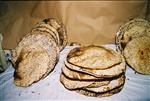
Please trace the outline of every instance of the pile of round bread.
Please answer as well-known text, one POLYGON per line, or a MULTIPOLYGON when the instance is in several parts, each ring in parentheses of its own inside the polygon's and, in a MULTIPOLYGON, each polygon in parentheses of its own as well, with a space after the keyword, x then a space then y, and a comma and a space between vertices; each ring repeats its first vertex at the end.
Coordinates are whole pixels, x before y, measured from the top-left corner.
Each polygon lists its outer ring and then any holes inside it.
POLYGON ((67 55, 62 68, 62 72, 60 76, 60 80, 64 87, 70 90, 75 91, 81 94, 88 96, 102 97, 103 96, 109 96, 117 93, 120 92, 124 85, 125 81, 125 63, 124 59, 121 54, 111 49, 100 46, 96 46, 90 45, 92 46, 87 46, 77 47, 71 50, 67 55))
POLYGON ((29 34, 28 34, 21 39, 17 46, 12 52, 12 60, 14 67, 15 70, 14 75, 14 83, 18 86, 29 86, 33 83, 38 81, 46 77, 54 68, 59 58, 59 53, 65 46, 67 42, 66 35, 66 31, 62 23, 61 23, 54 19, 48 18, 50 19, 45 19, 42 21, 36 24, 29 34))
POLYGON ((128 65, 133 68, 136 72, 143 74, 150 74, 150 22, 144 19, 140 18, 136 18, 134 19, 133 19, 121 26, 119 32, 117 34, 116 38, 116 42, 117 50, 122 53, 128 65))

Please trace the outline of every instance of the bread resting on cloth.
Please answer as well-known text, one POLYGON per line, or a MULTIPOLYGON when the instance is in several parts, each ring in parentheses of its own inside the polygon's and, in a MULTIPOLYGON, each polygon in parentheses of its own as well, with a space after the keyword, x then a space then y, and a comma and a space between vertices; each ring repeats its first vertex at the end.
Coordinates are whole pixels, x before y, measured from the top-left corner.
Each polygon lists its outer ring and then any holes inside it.
POLYGON ((149 52, 150 54, 149 46, 150 40, 149 42, 150 36, 150 22, 148 20, 141 18, 135 18, 122 25, 120 28, 116 36, 116 46, 118 51, 124 56, 127 63, 127 64, 137 72, 143 74, 150 74, 150 70, 149 65, 150 65, 149 58, 149 52))
POLYGON ((35 26, 31 31, 30 33, 23 37, 16 47, 12 52, 12 62, 14 66, 15 70, 14 75, 14 83, 18 86, 22 86, 26 87, 29 86, 35 82, 36 82, 47 76, 54 68, 59 58, 59 53, 65 46, 67 42, 67 38, 66 33, 64 27, 55 21, 55 19, 49 23, 43 22, 46 20, 50 21, 49 20, 51 19, 45 19, 45 20, 38 23, 35 26), (59 32, 58 30, 60 29, 64 31, 65 32, 59 32), (63 37, 65 39, 60 39, 63 37))
POLYGON ((142 18, 135 18, 131 20, 126 23, 120 27, 120 28, 116 36, 116 40, 117 50, 122 52, 124 49, 126 45, 129 41, 133 39, 141 36, 146 36, 144 35, 149 36, 150 36, 150 22, 142 18))
POLYGON ((16 48, 16 49, 13 53, 13 62, 15 66, 14 65, 15 70, 15 74, 14 75, 15 79, 20 76, 22 77, 19 79, 16 79, 21 81, 23 82, 19 84, 15 82, 16 85, 21 86, 28 86, 32 84, 33 82, 38 81, 34 78, 32 78, 32 82, 30 82, 24 83, 26 82, 22 80, 28 80, 32 77, 29 76, 29 72, 32 75, 38 75, 40 78, 41 73, 40 72, 41 71, 45 69, 45 72, 42 72, 43 77, 47 75, 48 75, 49 72, 52 71, 58 59, 58 48, 55 43, 53 39, 49 40, 51 39, 46 35, 42 34, 32 34, 34 35, 29 35, 23 38, 20 42, 16 48), (45 67, 44 63, 44 59, 47 59, 48 66, 47 64, 45 67), (38 52, 40 46, 44 52, 38 52), (37 73, 32 72, 34 71, 37 71, 37 73), (37 69, 38 67, 39 69, 39 70, 37 69), (20 58, 23 57, 25 58, 20 58), (41 54, 38 54, 39 53, 41 54), (39 61, 40 60, 42 61, 39 61), (38 73, 39 72, 39 75, 38 73), (16 76, 17 74, 17 77, 16 76))
POLYGON ((65 63, 68 68, 79 72, 88 74, 94 76, 98 78, 109 78, 120 75, 121 74, 124 72, 125 72, 125 62, 119 64, 107 69, 101 70, 87 69, 81 67, 75 66, 66 62, 65 63))
POLYGON ((64 64, 62 67, 62 72, 60 77, 60 81, 63 85, 63 86, 69 90, 74 91, 87 96, 94 96, 96 97, 101 96, 99 97, 105 96, 109 96, 114 94, 120 91, 125 83, 125 69, 126 71, 125 62, 123 56, 119 53, 114 51, 114 50, 100 46, 95 46, 91 45, 93 46, 87 46, 77 47, 73 49, 69 52, 64 60, 64 64))
POLYGON ((65 63, 66 67, 72 70, 84 73, 89 74, 96 77, 101 78, 99 77, 105 78, 117 76, 124 72, 125 70, 125 62, 122 56, 118 53, 113 50, 107 48, 95 46, 89 46, 87 47, 79 47, 75 48, 72 50, 70 52, 67 56, 65 60, 65 63))
POLYGON ((150 74, 150 37, 142 36, 144 37, 139 37, 132 40, 128 43, 123 52, 123 53, 128 64, 135 70, 139 73, 144 74, 150 74))
POLYGON ((110 50, 112 49, 105 48, 101 46, 89 46, 85 47, 79 47, 75 48, 72 50, 70 52, 67 56, 67 58, 66 58, 68 63, 71 64, 81 67, 89 69, 96 69, 101 70, 109 68, 113 66, 122 62, 122 58, 121 58, 120 54, 116 53, 117 52, 110 50))

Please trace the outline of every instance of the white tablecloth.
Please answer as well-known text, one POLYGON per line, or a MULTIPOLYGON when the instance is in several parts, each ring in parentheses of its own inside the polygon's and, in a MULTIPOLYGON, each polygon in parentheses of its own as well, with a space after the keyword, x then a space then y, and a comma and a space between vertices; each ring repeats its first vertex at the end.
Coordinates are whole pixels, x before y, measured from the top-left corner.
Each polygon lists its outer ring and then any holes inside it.
MULTIPOLYGON (((136 73, 131 69, 128 67, 127 66, 126 75, 126 80, 125 85, 121 92, 112 96, 108 97, 99 98, 93 97, 89 97, 82 95, 79 94, 73 91, 70 91, 64 88, 62 84, 60 83, 59 78, 61 71, 61 67, 63 63, 65 55, 73 46, 68 46, 61 52, 60 57, 60 59, 58 63, 52 73, 50 73, 45 79, 38 81, 40 82, 35 83, 31 86, 26 88, 20 87, 18 87, 13 84, 13 74, 14 70, 11 65, 10 65, 6 71, 0 74, 0 101, 9 101, 28 100, 73 100, 86 100, 109 101, 150 101, 150 76, 148 75, 143 75, 136 73)), ((115 46, 113 45, 105 45, 114 49, 115 49, 115 46)))

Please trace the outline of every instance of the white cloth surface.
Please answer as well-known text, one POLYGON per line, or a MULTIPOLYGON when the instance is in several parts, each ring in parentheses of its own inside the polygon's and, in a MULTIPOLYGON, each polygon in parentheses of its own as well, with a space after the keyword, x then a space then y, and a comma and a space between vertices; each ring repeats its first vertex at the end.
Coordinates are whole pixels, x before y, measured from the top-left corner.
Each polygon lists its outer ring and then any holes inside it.
MULTIPOLYGON (((41 80, 38 82, 33 84, 29 87, 23 88, 25 87, 18 87, 13 84, 13 74, 14 70, 12 66, 10 65, 6 71, 0 74, 0 101, 16 101, 25 100, 23 101, 30 100, 55 100, 83 100, 102 101, 150 101, 150 75, 143 75, 136 73, 131 68, 127 67, 126 72, 126 81, 123 89, 119 93, 109 97, 98 98, 94 97, 89 97, 76 93, 77 92, 67 90, 60 82, 59 79, 61 71, 61 69, 65 56, 69 51, 71 49, 76 46, 66 46, 66 47, 60 54, 60 58, 58 63, 55 68, 45 79, 41 80)), ((106 45, 106 47, 111 47, 109 48, 115 49, 115 46, 113 45, 106 45)))

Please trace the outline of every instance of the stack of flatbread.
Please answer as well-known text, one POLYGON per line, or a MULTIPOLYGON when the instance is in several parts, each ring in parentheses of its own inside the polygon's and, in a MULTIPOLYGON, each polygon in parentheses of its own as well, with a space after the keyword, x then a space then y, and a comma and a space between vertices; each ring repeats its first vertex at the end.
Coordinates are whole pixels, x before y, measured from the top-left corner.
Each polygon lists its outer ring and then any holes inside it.
POLYGON ((60 76, 60 80, 64 87, 70 90, 75 91, 81 94, 88 96, 100 97, 105 96, 109 96, 119 92, 123 88, 125 81, 125 63, 124 59, 120 53, 118 53, 111 49, 102 47, 103 46, 92 46, 94 45, 91 46, 77 47, 71 50, 67 55, 62 68, 62 72, 60 76))
POLYGON ((127 63, 131 67, 137 72, 143 74, 150 74, 150 22, 144 19, 140 18, 136 18, 129 21, 120 27, 120 29, 116 37, 116 42, 117 50, 123 54, 127 63))
POLYGON ((18 86, 25 86, 23 87, 29 86, 33 83, 36 82, 45 77, 52 71, 59 58, 59 53, 65 46, 67 42, 66 36, 66 32, 64 26, 56 20, 54 19, 49 19, 51 18, 47 19, 46 19, 36 24, 29 34, 28 34, 22 38, 20 42, 18 43, 17 47, 13 50, 12 55, 12 61, 15 69, 14 76, 14 83, 18 86))

